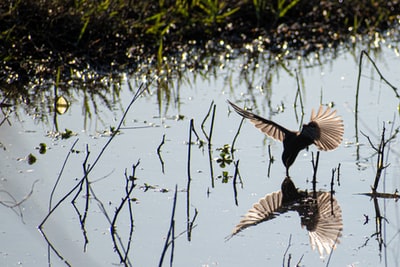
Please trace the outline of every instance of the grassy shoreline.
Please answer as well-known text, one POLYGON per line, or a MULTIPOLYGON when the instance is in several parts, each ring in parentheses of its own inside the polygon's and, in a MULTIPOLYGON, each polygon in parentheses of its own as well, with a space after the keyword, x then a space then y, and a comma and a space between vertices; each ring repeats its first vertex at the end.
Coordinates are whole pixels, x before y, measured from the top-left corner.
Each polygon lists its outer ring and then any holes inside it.
MULTIPOLYGON (((357 36, 374 37, 400 22, 400 1, 339 1, 233 0, 152 1, 114 0, 10 0, 0 2, 0 92, 4 102, 18 103, 19 99, 35 99, 39 95, 35 92, 52 90, 54 85, 65 93, 71 88, 84 88, 89 95, 111 93, 110 84, 120 88, 120 72, 139 73, 169 73, 175 69, 202 69, 202 64, 208 65, 222 57, 233 57, 241 53, 251 53, 250 58, 269 50, 280 59, 333 49, 357 36)), ((168 94, 168 84, 160 81, 160 94, 168 94)))
POLYGON ((345 41, 349 35, 370 33, 387 29, 394 21, 399 20, 400 1, 310 1, 256 1, 219 1, 215 0, 179 1, 160 1, 84 0, 80 1, 60 0, 25 1, 12 0, 0 5, 0 18, 1 36, 0 55, 3 67, 8 64, 12 65, 27 59, 49 61, 58 64, 64 64, 77 59, 108 69, 114 66, 136 65, 131 59, 141 58, 146 55, 157 53, 158 57, 178 52, 181 47, 187 45, 189 41, 195 41, 196 45, 203 46, 207 40, 215 40, 222 39, 235 46, 239 46, 260 36, 268 37, 264 43, 267 49, 280 51, 279 44, 285 42, 290 47, 308 52, 345 41))
POLYGON ((361 41, 374 47, 374 42, 380 45, 383 37, 396 39, 399 35, 398 30, 390 37, 385 34, 400 26, 400 1, 285 1, 241 0, 226 1, 208 0, 178 1, 72 0, 8 0, 0 2, 0 98, 0 107, 11 112, 13 107, 21 106, 46 121, 46 116, 54 110, 59 96, 70 97, 77 91, 82 95, 85 118, 97 112, 99 99, 104 107, 110 108, 119 95, 124 79, 124 73, 131 75, 137 83, 154 75, 158 77, 155 86, 160 113, 163 102, 167 104, 171 101, 171 89, 184 80, 188 70, 204 77, 213 77, 215 69, 225 65, 226 61, 243 55, 250 69, 260 66, 266 74, 266 82, 271 80, 268 76, 280 66, 285 70, 285 60, 297 57, 307 60, 307 55, 331 52, 335 55, 338 47, 352 46, 361 41))

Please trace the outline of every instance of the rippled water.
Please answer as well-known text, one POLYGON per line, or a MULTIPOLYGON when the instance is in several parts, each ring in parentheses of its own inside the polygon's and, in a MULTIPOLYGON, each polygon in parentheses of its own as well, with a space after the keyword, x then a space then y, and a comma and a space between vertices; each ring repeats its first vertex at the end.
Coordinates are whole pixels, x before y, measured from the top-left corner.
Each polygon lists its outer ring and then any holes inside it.
MULTIPOLYGON (((88 176, 92 190, 85 225, 88 241, 86 248, 78 214, 71 204, 76 191, 60 202, 84 175, 83 164, 89 150, 87 162, 91 166, 110 137, 110 127, 116 127, 133 96, 125 82, 119 99, 110 112, 107 108, 99 108, 100 112, 85 123, 82 114, 82 99, 78 96, 71 98, 71 105, 66 113, 57 117, 59 129, 69 129, 77 134, 67 139, 60 139, 48 134, 55 129, 51 121, 44 123, 34 119, 34 107, 28 115, 21 110, 1 126, 0 142, 3 146, 0 177, 1 203, 10 205, 24 201, 15 207, 2 206, 0 261, 2 266, 43 266, 50 262, 54 266, 65 266, 64 262, 55 254, 37 228, 48 213, 51 193, 61 172, 51 204, 53 208, 60 203, 42 227, 48 241, 69 265, 103 266, 118 265, 120 261, 113 244, 106 212, 111 219, 125 195, 125 174, 130 175, 134 164, 140 162, 135 170, 136 185, 131 194, 133 221, 134 227, 127 262, 134 266, 158 266, 171 222, 175 185, 178 189, 174 221, 174 247, 170 246, 166 252, 163 266, 168 265, 173 251, 173 266, 295 266, 299 261, 301 266, 398 266, 400 244, 398 203, 392 199, 378 199, 380 211, 385 219, 382 223, 382 247, 377 240, 374 202, 368 197, 357 194, 370 192, 376 173, 376 153, 362 133, 370 137, 373 144, 378 145, 384 121, 387 139, 399 125, 399 101, 390 87, 382 81, 370 62, 364 58, 360 83, 358 135, 357 145, 354 110, 360 52, 344 53, 328 63, 315 66, 316 59, 301 62, 288 61, 284 67, 269 73, 262 66, 253 70, 246 69, 241 58, 229 62, 212 77, 202 77, 189 73, 185 81, 170 89, 174 101, 161 105, 161 116, 155 90, 152 86, 131 107, 119 133, 114 138, 88 176), (335 182, 335 197, 342 210, 343 230, 340 241, 330 258, 321 259, 318 252, 312 250, 306 228, 301 227, 299 214, 291 210, 274 219, 246 229, 226 242, 227 237, 251 206, 265 195, 279 190, 286 172, 280 160, 283 145, 264 136, 248 122, 244 122, 235 143, 234 162, 238 162, 242 186, 237 178, 237 206, 235 202, 233 180, 235 169, 233 162, 222 169, 216 160, 225 144, 232 144, 241 120, 227 105, 227 98, 241 106, 253 106, 253 112, 274 120, 291 129, 298 129, 300 122, 300 100, 294 108, 297 89, 296 68, 299 75, 300 92, 304 108, 304 122, 308 122, 312 108, 331 103, 344 120, 345 131, 343 144, 333 152, 321 152, 319 161, 317 190, 329 191, 333 168, 340 166, 340 186, 335 182), (204 119, 204 131, 209 134, 212 119, 206 115, 213 102, 216 108, 211 143, 211 162, 206 141, 201 148, 193 131, 191 136, 190 161, 188 144, 191 118, 196 132, 202 141, 207 139, 200 127, 204 119), (190 242, 187 233, 187 218, 194 219, 190 242), (268 145, 274 158, 268 178, 268 145), (26 158, 30 153, 36 157, 36 162, 30 166, 26 158), (46 143, 46 154, 39 154, 39 143, 46 143), (62 166, 75 141, 74 150, 69 157, 62 172, 62 166), (188 175, 192 180, 188 191, 188 175)), ((384 163, 390 164, 385 170, 378 191, 392 193, 398 188, 399 158, 398 140, 396 136, 386 147, 384 163)), ((313 173, 311 158, 316 149, 313 145, 308 151, 302 151, 291 169, 292 181, 302 190, 311 190, 313 173)), ((398 72, 399 58, 393 49, 384 48, 379 52, 371 55, 385 79, 396 86, 400 83, 398 72)), ((115 227, 124 245, 128 247, 130 222, 128 206, 124 205, 115 227)), ((82 217, 85 209, 85 190, 75 200, 82 217)))

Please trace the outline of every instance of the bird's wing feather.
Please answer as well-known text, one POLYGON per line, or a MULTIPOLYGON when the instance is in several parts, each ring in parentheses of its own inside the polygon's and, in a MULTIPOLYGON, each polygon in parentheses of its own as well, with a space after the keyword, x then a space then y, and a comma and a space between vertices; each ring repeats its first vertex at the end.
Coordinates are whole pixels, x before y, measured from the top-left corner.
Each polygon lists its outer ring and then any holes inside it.
POLYGON ((330 150, 334 149, 339 146, 343 139, 344 128, 343 121, 340 116, 336 116, 336 111, 333 111, 328 107, 324 112, 322 107, 321 105, 316 115, 313 109, 312 111, 310 123, 314 123, 317 125, 318 133, 314 136, 314 144, 321 150, 330 150))
POLYGON ((286 133, 287 134, 293 133, 292 132, 280 125, 272 121, 268 120, 248 111, 241 108, 236 105, 228 100, 228 102, 238 114, 245 118, 249 119, 251 123, 253 123, 255 126, 257 128, 262 132, 267 135, 277 140, 282 141, 285 137, 286 133))
POLYGON ((278 191, 268 194, 262 198, 256 203, 253 206, 244 216, 241 221, 237 224, 232 232, 231 237, 236 234, 248 227, 256 225, 260 223, 271 219, 275 217, 278 213, 283 211, 279 210, 282 208, 282 191, 278 191))
POLYGON ((330 192, 321 192, 318 196, 318 218, 315 229, 310 230, 309 235, 311 246, 313 250, 317 248, 319 252, 321 257, 323 257, 330 254, 332 249, 334 249, 339 242, 339 237, 341 237, 343 228, 342 216, 342 212, 340 207, 335 198, 331 198, 330 192))

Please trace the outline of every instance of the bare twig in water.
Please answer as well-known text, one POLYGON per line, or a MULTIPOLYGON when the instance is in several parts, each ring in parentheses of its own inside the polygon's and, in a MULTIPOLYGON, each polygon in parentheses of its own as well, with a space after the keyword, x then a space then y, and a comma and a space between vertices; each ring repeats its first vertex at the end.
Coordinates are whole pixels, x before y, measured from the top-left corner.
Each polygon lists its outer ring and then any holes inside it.
POLYGON ((12 109, 7 109, 7 113, 6 111, 5 113, 1 107, 2 114, 3 112, 4 117, 0 123, 0 126, 2 126, 5 121, 6 123, 6 120, 11 127, 11 121, 10 123, 9 117, 12 112, 12 109))
POLYGON ((213 130, 214 121, 215 117, 215 112, 216 106, 214 103, 214 101, 212 101, 210 105, 209 109, 201 124, 201 128, 203 133, 205 136, 208 142, 211 143, 212 136, 213 130), (207 134, 205 130, 205 123, 210 115, 212 109, 213 113, 212 111, 212 116, 211 123, 209 133, 207 134))
MULTIPOLYGON (((361 195, 366 195, 371 197, 374 201, 375 217, 375 233, 371 234, 371 238, 374 237, 378 243, 379 252, 382 252, 382 248, 386 250, 385 240, 386 238, 386 231, 382 232, 382 225, 389 222, 385 219, 385 215, 381 215, 378 198, 392 198, 397 201, 399 197, 397 193, 397 188, 393 194, 385 193, 380 193, 377 191, 381 178, 382 174, 385 176, 384 170, 389 166, 389 163, 385 162, 385 151, 387 144, 389 147, 387 151, 387 156, 389 155, 390 143, 397 135, 399 128, 395 129, 395 131, 386 141, 385 136, 385 124, 383 124, 383 127, 380 140, 378 147, 376 147, 368 136, 361 132, 367 139, 372 149, 376 151, 377 155, 376 169, 376 173, 373 186, 371 186, 372 193, 364 193, 361 195)), ((385 178, 383 181, 383 189, 385 192, 385 178)), ((366 218, 365 225, 368 221, 368 216, 364 215, 366 218)), ((370 238, 368 238, 363 246, 367 244, 370 238)))
MULTIPOLYGON (((49 211, 48 213, 39 225, 38 228, 40 232, 44 237, 50 248, 58 257, 68 265, 69 265, 68 261, 59 253, 49 240, 43 230, 44 225, 56 209, 69 197, 78 189, 81 188, 82 184, 87 178, 90 173, 94 168, 97 164, 104 153, 106 149, 119 131, 132 105, 147 88, 149 84, 147 85, 141 84, 139 88, 136 92, 128 106, 125 111, 118 125, 112 133, 110 137, 97 156, 92 164, 85 169, 83 177, 77 182, 75 186, 71 188, 69 192, 68 192, 53 206, 49 205, 49 211)), ((94 193, 91 188, 92 187, 87 186, 92 194, 93 195, 94 193)), ((131 87, 130 83, 127 83, 131 91, 133 91, 131 87)), ((107 215, 105 216, 109 219, 107 215)), ((88 185, 90 184, 88 181, 88 185)))
POLYGON ((190 195, 191 175, 190 167, 191 155, 191 151, 192 133, 194 126, 193 127, 194 123, 192 118, 190 124, 188 146, 188 152, 187 173, 187 179, 186 200, 186 206, 187 226, 187 237, 188 241, 191 241, 191 234, 193 227, 193 225, 198 213, 197 209, 195 207, 195 214, 192 220, 190 218, 190 195))
POLYGON ((32 183, 30 192, 21 199, 22 200, 17 201, 17 199, 10 193, 4 190, 0 190, 0 193, 3 193, 9 196, 12 200, 13 201, 1 200, 0 199, 0 204, 6 207, 13 209, 13 210, 21 219, 24 224, 22 209, 20 207, 22 203, 29 199, 33 192, 34 186, 39 180, 36 180, 32 183), (18 212, 15 210, 14 209, 14 208, 18 208, 18 212))
MULTIPOLYGON (((282 263, 282 267, 285 267, 285 262, 286 256, 288 252, 290 247, 291 247, 291 241, 292 235, 290 234, 289 238, 288 245, 284 253, 282 263)), ((288 256, 287 265, 287 267, 290 267, 290 265, 292 257, 290 253, 288 256)), ((296 265, 296 266, 300 266, 301 261, 304 255, 302 255, 297 264, 296 265)))
POLYGON ((374 198, 375 217, 375 232, 371 237, 375 236, 378 243, 379 252, 380 251, 382 251, 382 245, 384 245, 384 240, 382 234, 382 222, 387 222, 386 220, 381 214, 379 205, 378 200, 377 198, 374 198))
POLYGON ((128 259, 128 255, 130 248, 132 236, 133 234, 134 222, 132 206, 132 199, 131 194, 136 185, 135 182, 135 176, 136 170, 141 161, 136 162, 138 163, 132 165, 132 173, 129 177, 125 169, 125 195, 122 199, 120 205, 116 208, 114 216, 111 223, 110 229, 111 235, 113 242, 115 251, 116 251, 120 258, 120 262, 126 266, 131 265, 128 259), (123 246, 119 246, 116 238, 117 236, 117 228, 116 223, 122 210, 126 204, 128 205, 129 215, 129 220, 130 224, 128 240, 126 250, 123 246))
POLYGON ((84 178, 85 179, 81 180, 80 186, 76 193, 71 202, 75 210, 78 215, 80 223, 84 238, 84 251, 86 251, 86 247, 89 242, 86 229, 86 220, 88 212, 89 206, 90 200, 89 202, 90 194, 89 190, 90 186, 90 183, 88 177, 87 170, 91 167, 87 165, 87 163, 90 153, 88 146, 87 144, 86 147, 86 155, 85 159, 83 163, 83 168, 84 178), (83 185, 86 189, 84 194, 85 198, 85 205, 83 217, 81 214, 78 207, 76 205, 76 199, 81 195, 83 185))
POLYGON ((328 259, 327 260, 326 267, 328 267, 330 262, 330 260, 332 256, 334 249, 339 240, 340 235, 341 237, 341 232, 339 231, 337 235, 334 243, 332 247, 331 248, 328 259))
MULTIPOLYGON (((374 61, 365 50, 362 50, 360 55, 359 66, 359 67, 356 90, 355 105, 355 126, 356 144, 358 144, 359 139, 358 136, 358 116, 359 96, 360 87, 362 68, 362 64, 363 56, 366 56, 372 64, 374 68, 377 72, 380 77, 380 79, 384 81, 393 91, 396 97, 400 99, 400 96, 398 92, 398 88, 396 87, 392 84, 384 77, 374 61)), ((359 146, 357 145, 357 160, 359 160, 359 146)))
POLYGON ((341 163, 339 163, 337 169, 337 181, 339 187, 340 185, 340 171, 341 163))
POLYGON ((52 191, 50 195, 49 202, 49 212, 52 208, 52 202, 55 191, 60 180, 67 162, 75 146, 79 139, 76 139, 69 150, 66 156, 60 171, 58 177, 57 177, 55 185, 53 187, 52 191))
POLYGON ((303 123, 304 113, 304 107, 302 99, 300 84, 297 69, 296 72, 296 77, 297 87, 296 94, 293 105, 295 109, 295 111, 296 121, 299 122, 299 120, 296 107, 297 107, 297 99, 299 99, 301 111, 301 116, 299 126, 300 124, 300 128, 301 127, 303 123))
POLYGON ((173 204, 171 217, 169 230, 168 231, 167 238, 166 236, 164 247, 160 258, 159 265, 157 266, 161 267, 163 263, 164 258, 167 250, 170 244, 171 244, 172 246, 170 262, 171 267, 172 265, 174 249, 174 244, 175 236, 174 238, 175 226, 175 213, 177 198, 177 184, 175 187, 174 201, 173 204), (171 243, 170 243, 170 239, 171 239, 171 243))
POLYGON ((237 191, 237 177, 239 177, 242 188, 243 188, 243 184, 239 171, 239 161, 238 159, 235 163, 234 161, 235 171, 233 178, 233 189, 234 193, 235 205, 238 206, 237 191))
POLYGON ((373 186, 371 186, 372 192, 370 193, 364 193, 360 194, 369 196, 373 198, 392 198, 397 200, 400 196, 397 194, 397 190, 393 193, 381 193, 377 191, 381 178, 383 172, 389 165, 389 163, 384 163, 384 159, 386 147, 388 145, 390 150, 390 141, 396 138, 399 131, 399 127, 395 129, 393 134, 386 141, 385 136, 385 124, 383 124, 383 128, 382 130, 380 142, 377 148, 375 145, 374 145, 369 137, 362 132, 361 132, 367 139, 372 149, 376 151, 377 155, 376 168, 376 172, 373 186))
POLYGON ((271 146, 272 145, 268 144, 268 153, 269 159, 268 168, 267 175, 268 179, 270 177, 270 173, 271 167, 275 160, 272 154, 271 150, 271 146))
POLYGON ((161 142, 157 149, 157 153, 161 164, 162 170, 163 175, 164 173, 164 162, 161 155, 161 147, 164 145, 165 141, 165 134, 163 134, 163 137, 161 142))
POLYGON ((242 126, 245 120, 245 118, 242 118, 236 133, 233 139, 231 146, 231 151, 232 157, 234 160, 234 155, 235 147, 234 149, 235 144, 240 132, 242 126))
POLYGON ((209 165, 210 167, 211 185, 213 189, 214 187, 214 175, 213 168, 212 149, 212 136, 214 124, 215 116, 216 104, 215 106, 214 101, 212 101, 210 105, 209 109, 206 115, 201 124, 201 129, 207 140, 208 146, 209 165), (210 129, 208 134, 206 133, 204 125, 210 115, 211 111, 212 109, 211 122, 210 129))
MULTIPOLYGON (((283 258, 282 266, 284 267, 285 265, 285 259, 291 245, 291 241, 292 235, 290 234, 289 238, 288 245, 284 253, 283 258)), ((290 259, 291 255, 289 253, 289 257, 288 261, 290 261, 290 259)), ((290 266, 289 263, 288 266, 290 266)))
POLYGON ((191 235, 189 232, 190 212, 190 192, 191 176, 191 172, 190 168, 191 164, 191 151, 192 133, 193 123, 193 119, 191 119, 190 123, 189 132, 188 149, 188 153, 187 172, 187 181, 186 200, 186 205, 187 225, 187 238, 190 242, 191 235))
MULTIPOLYGON (((112 222, 112 220, 107 211, 103 203, 97 196, 94 191, 92 187, 90 187, 90 191, 92 196, 94 200, 96 200, 101 211, 105 217, 111 228, 112 222)), ((125 249, 124 244, 121 237, 119 236, 118 232, 115 232, 114 239, 116 241, 118 241, 118 244, 124 255, 127 255, 127 249, 125 249)), ((128 257, 126 260, 124 262, 125 265, 132 266, 128 257)), ((129 245, 130 244, 129 241, 128 244, 129 245)))
POLYGON ((359 195, 363 195, 368 196, 372 198, 377 198, 390 199, 394 199, 396 200, 400 198, 400 195, 399 195, 397 190, 396 189, 394 193, 381 193, 377 192, 373 193, 362 193, 359 195))
POLYGON ((370 138, 362 132, 361 132, 367 139, 371 146, 377 153, 377 159, 376 168, 377 168, 373 186, 372 187, 372 192, 376 194, 377 190, 382 173, 383 170, 388 167, 388 165, 384 165, 384 156, 385 148, 388 143, 389 142, 394 139, 397 133, 397 132, 387 140, 385 140, 385 124, 383 124, 383 127, 381 135, 381 139, 378 147, 375 146, 372 142, 370 138))
MULTIPOLYGON (((389 222, 381 215, 379 206, 378 199, 377 197, 373 196, 374 207, 375 211, 375 232, 369 237, 367 237, 364 243, 357 249, 359 249, 368 245, 368 243, 372 237, 376 237, 375 238, 378 243, 378 248, 381 253, 383 245, 386 250, 386 246, 384 240, 382 236, 382 223, 387 222, 385 223, 389 222)), ((369 222, 368 221, 368 217, 364 213, 364 217, 366 217, 366 222, 365 220, 364 225, 369 222)))
POLYGON ((334 215, 334 208, 333 206, 334 200, 333 196, 335 192, 334 189, 334 180, 335 174, 337 170, 338 169, 334 168, 332 170, 332 174, 330 188, 330 197, 331 215, 334 215))
POLYGON ((316 191, 317 175, 317 170, 319 162, 319 156, 320 152, 318 150, 317 153, 316 159, 314 162, 314 153, 312 153, 312 158, 313 174, 313 182, 312 180, 313 188, 313 197, 316 198, 316 191))

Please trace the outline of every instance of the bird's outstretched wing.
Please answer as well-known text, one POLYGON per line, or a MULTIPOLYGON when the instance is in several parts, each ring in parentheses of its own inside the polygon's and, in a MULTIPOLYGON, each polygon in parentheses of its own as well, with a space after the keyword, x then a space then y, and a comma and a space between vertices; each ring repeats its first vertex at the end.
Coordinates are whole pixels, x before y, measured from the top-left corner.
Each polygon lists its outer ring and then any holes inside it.
POLYGON ((254 204, 252 208, 244 215, 241 221, 237 224, 229 237, 230 238, 246 228, 274 218, 281 213, 287 211, 287 209, 283 211, 281 210, 282 206, 282 191, 277 191, 267 195, 259 200, 258 202, 254 204))
POLYGON ((333 111, 328 107, 324 112, 322 107, 321 105, 316 115, 314 109, 312 111, 310 123, 304 126, 302 130, 301 134, 307 135, 310 139, 314 140, 314 144, 321 150, 327 151, 328 150, 333 150, 339 146, 343 139, 344 128, 343 121, 340 116, 336 116, 336 110, 333 111))
POLYGON ((293 134, 293 132, 272 121, 268 120, 248 111, 244 110, 228 100, 227 101, 239 115, 250 120, 250 122, 254 124, 256 128, 257 128, 262 132, 267 135, 277 140, 282 141, 285 137, 285 135, 289 134, 293 134))
POLYGON ((313 229, 309 229, 309 235, 311 246, 313 250, 317 249, 321 257, 323 257, 330 254, 331 250, 334 249, 339 242, 339 237, 341 237, 343 228, 342 216, 342 212, 340 207, 335 198, 331 199, 331 194, 328 192, 324 192, 320 193, 317 199, 318 203, 318 218, 315 220, 313 229))

